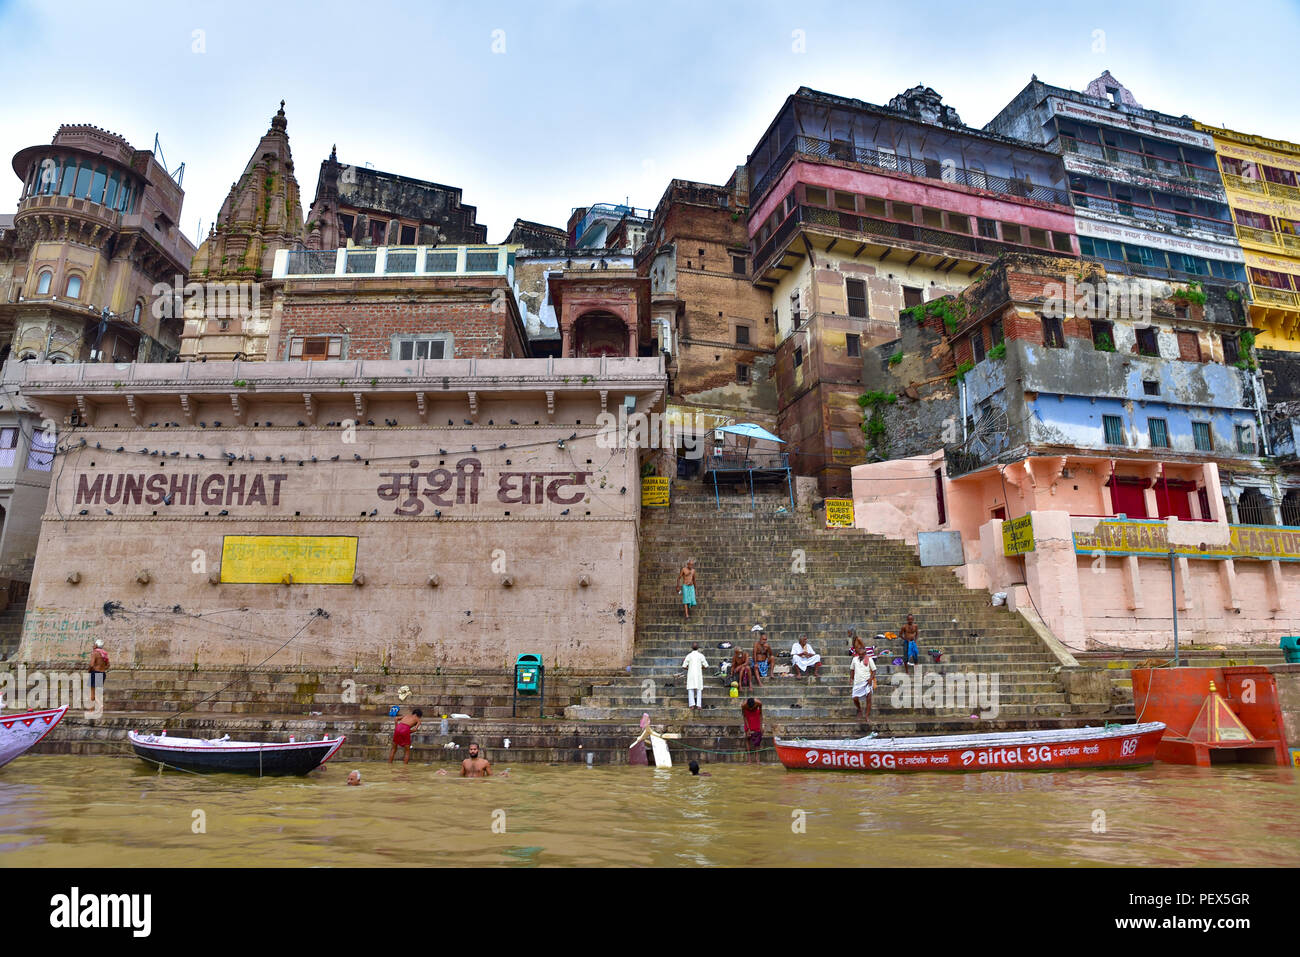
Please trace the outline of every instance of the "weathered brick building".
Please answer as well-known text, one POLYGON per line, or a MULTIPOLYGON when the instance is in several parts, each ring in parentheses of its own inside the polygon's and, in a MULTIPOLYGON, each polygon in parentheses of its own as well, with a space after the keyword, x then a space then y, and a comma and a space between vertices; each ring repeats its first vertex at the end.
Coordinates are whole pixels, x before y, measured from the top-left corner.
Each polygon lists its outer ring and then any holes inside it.
POLYGON ((361 246, 406 246, 439 244, 486 243, 487 227, 476 222, 476 207, 461 204, 461 189, 339 162, 334 149, 321 166, 315 196, 307 219, 308 245, 319 249, 333 249, 350 243, 361 246))
POLYGON ((703 430, 734 421, 755 422, 775 431, 777 407, 774 378, 775 332, 769 292, 755 287, 750 279, 745 174, 743 167, 723 186, 673 179, 654 211, 649 239, 637 255, 637 272, 650 278, 651 334, 667 357, 670 383, 669 417, 689 431, 703 430))
POLYGON ((881 106, 801 88, 788 98, 748 159, 750 237, 753 283, 770 292, 776 330, 776 379, 779 433, 790 445, 796 472, 817 476, 824 493, 848 491, 849 467, 866 456, 859 425, 860 361, 865 346, 895 338, 899 313, 905 308, 962 288, 1002 252, 1039 250, 1078 255, 1061 158, 1039 147, 966 126, 934 90, 917 86, 881 106))
POLYGON ((513 257, 507 246, 447 246, 407 248, 362 248, 280 251, 275 260, 270 356, 277 360, 377 359, 522 358, 531 354, 513 289, 513 257))

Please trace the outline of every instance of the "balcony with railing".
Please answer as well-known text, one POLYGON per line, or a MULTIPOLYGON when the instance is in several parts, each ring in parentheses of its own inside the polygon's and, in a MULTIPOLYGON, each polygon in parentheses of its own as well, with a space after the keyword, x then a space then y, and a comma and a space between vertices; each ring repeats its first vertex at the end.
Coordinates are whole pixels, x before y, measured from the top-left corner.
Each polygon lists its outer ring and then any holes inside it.
POLYGON ((1076 208, 1125 217, 1161 228, 1171 227, 1184 230, 1198 230, 1230 238, 1234 236, 1234 223, 1198 214, 1124 200, 1118 200, 1108 196, 1076 190, 1072 193, 1076 208))
POLYGON ((783 250, 790 237, 801 227, 814 231, 830 230, 870 244, 907 246, 918 245, 933 247, 942 255, 984 263, 991 262, 1004 253, 1012 252, 1042 255, 1075 256, 1073 251, 1055 250, 1048 246, 1029 246, 973 235, 820 207, 800 205, 781 223, 771 237, 758 247, 754 255, 755 276, 761 274, 783 250))
POLYGON ((1063 155, 1077 155, 1081 157, 1188 180, 1207 185, 1221 185, 1222 180, 1218 169, 1189 163, 1153 154, 1082 141, 1062 133, 1055 142, 1055 149, 1063 155))
POLYGON ((1085 253, 1083 258, 1091 262, 1097 262, 1104 266, 1108 273, 1174 281, 1185 283, 1194 282, 1227 287, 1241 280, 1204 273, 1196 273, 1151 263, 1116 260, 1105 257, 1085 253))
POLYGON ((1300 203, 1300 188, 1287 184, 1261 179, 1249 178, 1225 171, 1222 175, 1225 186, 1231 190, 1251 193, 1258 196, 1267 196, 1293 203, 1300 203))
POLYGON ((1236 228, 1238 237, 1241 241, 1253 244, 1267 246, 1294 255, 1300 255, 1300 237, 1292 234, 1238 224, 1236 228))
POLYGON ((1300 310, 1300 294, 1290 290, 1276 288, 1252 283, 1250 288, 1253 302, 1260 305, 1296 310, 1300 310))
POLYGON ((988 191, 1011 197, 1061 205, 1069 205, 1067 190, 1026 180, 1002 177, 979 170, 941 163, 934 160, 919 159, 842 142, 834 142, 797 134, 783 150, 750 191, 751 208, 756 207, 781 174, 788 160, 796 154, 816 160, 823 159, 852 163, 890 174, 899 174, 938 181, 947 184, 988 191))

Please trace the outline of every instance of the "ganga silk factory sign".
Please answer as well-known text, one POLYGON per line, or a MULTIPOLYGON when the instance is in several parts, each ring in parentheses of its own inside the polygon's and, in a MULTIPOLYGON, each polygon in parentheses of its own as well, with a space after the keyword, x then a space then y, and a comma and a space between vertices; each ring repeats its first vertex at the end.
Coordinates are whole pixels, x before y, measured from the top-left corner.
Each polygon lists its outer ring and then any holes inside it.
MULTIPOLYGON (((1231 525, 1229 545, 1210 545, 1203 549, 1190 545, 1172 545, 1172 552, 1181 557, 1223 560, 1227 559, 1300 561, 1300 530, 1251 525, 1231 525)), ((1167 525, 1163 522, 1116 521, 1099 521, 1091 533, 1075 531, 1073 535, 1076 554, 1084 555, 1104 555, 1167 557, 1171 549, 1167 536, 1167 525)))
POLYGON ((281 584, 288 576, 294 584, 352 584, 355 572, 358 538, 342 536, 224 536, 223 543, 220 576, 222 583, 261 584, 281 584))
POLYGON ((1016 519, 1004 520, 1002 524, 1003 548, 1004 556, 1018 556, 1034 551, 1035 547, 1032 519, 1032 515, 1027 514, 1016 519))

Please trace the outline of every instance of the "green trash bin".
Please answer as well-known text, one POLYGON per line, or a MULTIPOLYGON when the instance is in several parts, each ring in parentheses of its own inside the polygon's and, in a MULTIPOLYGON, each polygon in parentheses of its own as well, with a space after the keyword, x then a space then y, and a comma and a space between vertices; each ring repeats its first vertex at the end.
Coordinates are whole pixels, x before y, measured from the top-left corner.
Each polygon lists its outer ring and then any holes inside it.
POLYGON ((519 695, 537 696, 540 717, 544 716, 544 669, 542 657, 536 654, 519 654, 516 659, 514 692, 512 696, 512 717, 516 717, 519 695))
POLYGON ((1283 636, 1280 643, 1286 663, 1300 663, 1300 636, 1283 636))
POLYGON ((516 691, 521 694, 538 694, 543 665, 541 656, 534 654, 522 654, 517 657, 515 671, 516 691))

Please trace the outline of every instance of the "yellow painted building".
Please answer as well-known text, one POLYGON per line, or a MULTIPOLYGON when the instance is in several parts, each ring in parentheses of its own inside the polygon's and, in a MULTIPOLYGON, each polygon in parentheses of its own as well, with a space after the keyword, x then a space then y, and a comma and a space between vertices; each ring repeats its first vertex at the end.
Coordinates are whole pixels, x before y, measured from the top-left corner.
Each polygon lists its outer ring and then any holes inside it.
POLYGON ((1217 158, 1250 281, 1252 323, 1258 329, 1257 347, 1300 352, 1300 145, 1196 123, 1196 128, 1213 136, 1217 158))

